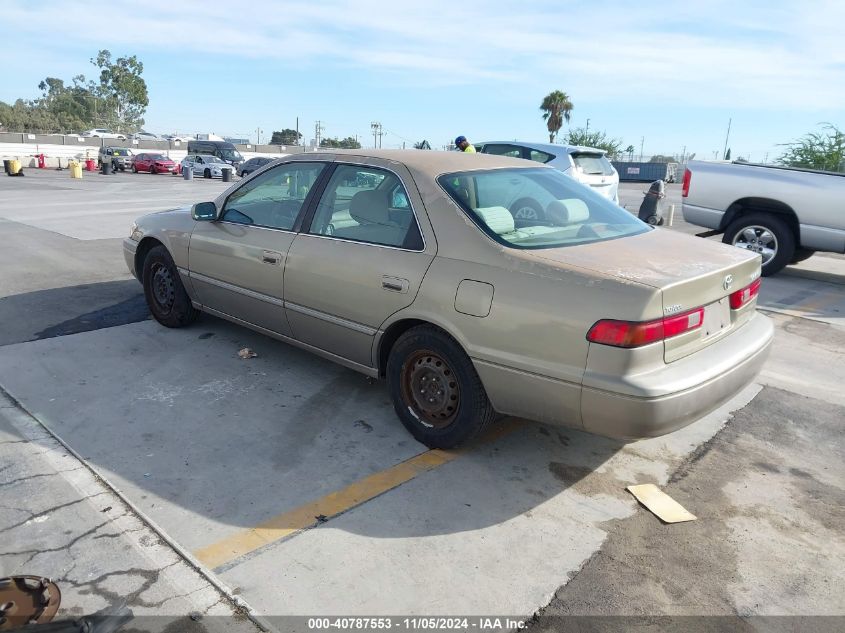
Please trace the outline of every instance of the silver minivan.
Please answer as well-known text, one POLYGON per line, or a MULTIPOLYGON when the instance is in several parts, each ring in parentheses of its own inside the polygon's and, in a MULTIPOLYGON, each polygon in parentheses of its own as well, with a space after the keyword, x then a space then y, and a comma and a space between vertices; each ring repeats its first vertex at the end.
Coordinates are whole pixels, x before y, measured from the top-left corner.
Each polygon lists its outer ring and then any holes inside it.
MULTIPOLYGON (((590 187, 596 192, 618 204, 619 200, 618 195, 619 175, 608 159, 604 150, 589 147, 517 141, 490 141, 492 142, 473 143, 478 152, 526 159, 546 164, 563 172, 578 181, 590 187)), ((536 216, 525 216, 530 220, 536 216)), ((527 209, 519 212, 530 213, 527 209)))

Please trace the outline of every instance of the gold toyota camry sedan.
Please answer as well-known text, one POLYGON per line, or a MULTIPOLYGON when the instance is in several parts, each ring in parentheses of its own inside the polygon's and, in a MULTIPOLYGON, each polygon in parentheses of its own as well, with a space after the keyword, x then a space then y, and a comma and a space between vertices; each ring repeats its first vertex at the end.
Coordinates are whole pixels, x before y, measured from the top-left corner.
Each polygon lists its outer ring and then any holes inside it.
POLYGON ((431 447, 451 448, 473 437, 501 413, 627 440, 664 434, 687 425, 725 402, 756 377, 767 355, 774 332, 770 320, 755 311, 762 262, 757 254, 651 226, 555 169, 512 158, 450 151, 372 151, 311 153, 277 159, 231 187, 213 201, 137 219, 124 246, 127 265, 142 284, 152 314, 163 326, 188 326, 202 310, 308 350, 372 377, 385 377, 399 419, 418 440, 431 447), (515 211, 529 206, 535 210, 530 219, 515 211))

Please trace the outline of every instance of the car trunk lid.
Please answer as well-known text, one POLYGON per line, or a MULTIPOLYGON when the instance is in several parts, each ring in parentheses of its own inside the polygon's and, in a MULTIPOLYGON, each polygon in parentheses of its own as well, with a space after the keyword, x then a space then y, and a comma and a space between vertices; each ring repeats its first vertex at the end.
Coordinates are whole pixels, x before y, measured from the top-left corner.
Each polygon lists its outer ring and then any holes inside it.
POLYGON ((579 246, 533 251, 540 258, 576 266, 659 289, 662 295, 663 315, 652 315, 656 319, 681 314, 700 307, 704 307, 704 319, 701 327, 664 341, 664 361, 672 362, 703 348, 730 334, 748 320, 756 304, 754 299, 738 309, 731 309, 729 295, 752 284, 760 275, 760 257, 747 251, 662 229, 654 229, 643 234, 579 246))

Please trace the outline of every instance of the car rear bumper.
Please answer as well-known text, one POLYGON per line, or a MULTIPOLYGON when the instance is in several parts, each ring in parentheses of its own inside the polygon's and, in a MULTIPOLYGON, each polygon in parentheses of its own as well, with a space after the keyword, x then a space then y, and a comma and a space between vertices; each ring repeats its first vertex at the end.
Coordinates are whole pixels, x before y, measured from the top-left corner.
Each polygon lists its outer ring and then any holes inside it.
POLYGON ((736 332, 711 346, 684 358, 666 365, 637 383, 628 382, 624 393, 589 385, 591 378, 588 364, 581 396, 582 424, 588 432, 623 440, 631 440, 662 435, 686 426, 722 405, 752 381, 760 371, 768 355, 774 331, 771 320, 757 312, 752 319, 736 332), (666 393, 661 393, 660 385, 667 385, 666 393))

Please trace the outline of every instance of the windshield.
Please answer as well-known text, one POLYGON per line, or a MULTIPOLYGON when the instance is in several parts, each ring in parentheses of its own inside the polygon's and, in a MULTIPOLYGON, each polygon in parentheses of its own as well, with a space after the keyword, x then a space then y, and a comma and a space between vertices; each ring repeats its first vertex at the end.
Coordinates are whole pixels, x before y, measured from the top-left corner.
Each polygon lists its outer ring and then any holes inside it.
POLYGON ((207 155, 203 155, 202 158, 203 158, 203 162, 208 163, 224 163, 224 161, 219 158, 215 156, 207 155))
POLYGON ((612 166, 603 154, 573 153, 572 158, 576 167, 583 173, 589 175, 613 175, 613 170, 612 166))
POLYGON ((167 160, 167 159, 164 155, 160 154, 150 154, 148 159, 155 160, 167 160))
POLYGON ((236 150, 223 148, 219 150, 219 152, 221 157, 225 160, 233 160, 238 161, 242 160, 242 155, 236 150))
POLYGON ((117 156, 128 156, 130 155, 128 150, 124 149, 116 149, 111 151, 112 155, 117 156))
POLYGON ((437 179, 442 188, 470 217, 487 234, 498 242, 521 249, 551 248, 590 243, 643 233, 650 230, 648 226, 623 209, 557 170, 549 168, 509 169, 463 172, 442 175, 437 179))

